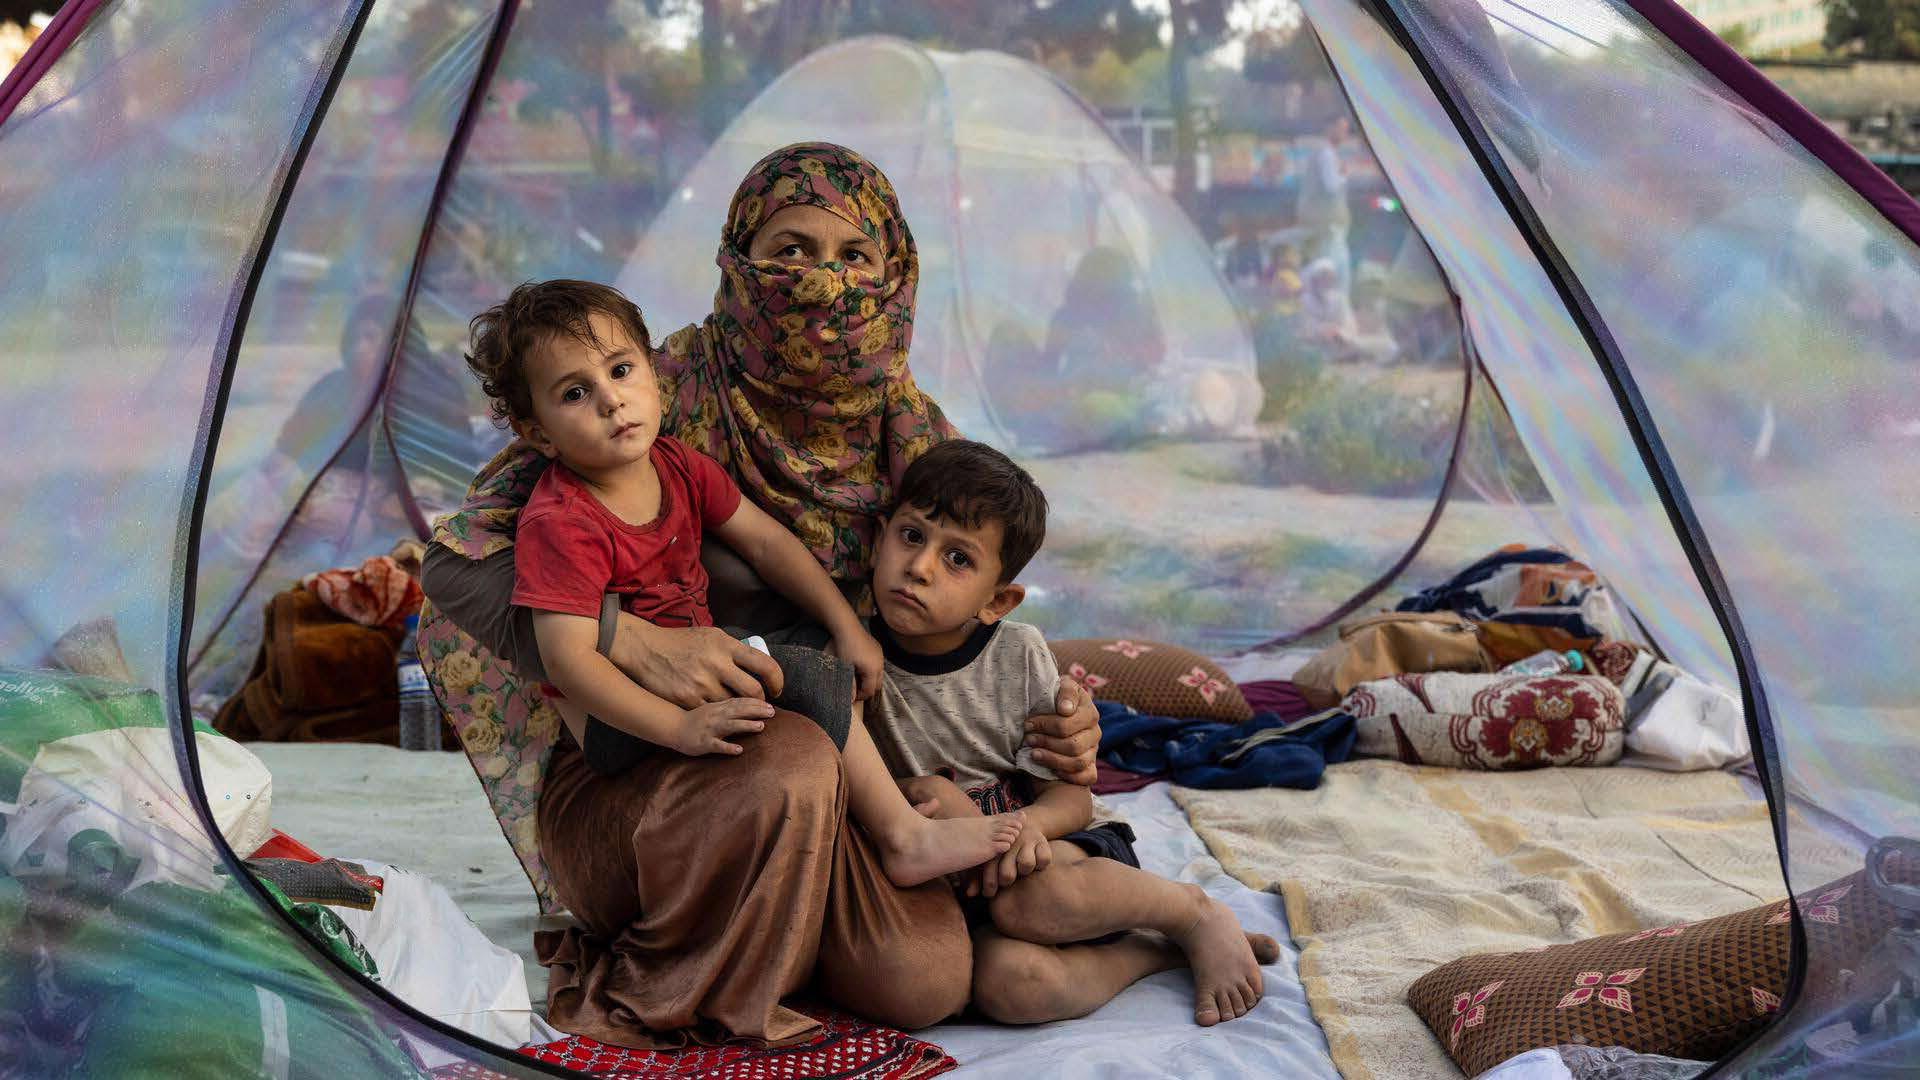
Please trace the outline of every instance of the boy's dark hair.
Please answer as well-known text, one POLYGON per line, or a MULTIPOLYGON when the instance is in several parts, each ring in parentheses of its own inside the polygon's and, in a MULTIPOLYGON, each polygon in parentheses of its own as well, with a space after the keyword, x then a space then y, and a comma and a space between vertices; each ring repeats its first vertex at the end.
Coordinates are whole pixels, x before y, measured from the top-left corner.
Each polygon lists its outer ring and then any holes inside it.
POLYGON ((601 284, 567 278, 520 284, 505 300, 475 317, 470 324, 471 350, 464 358, 491 401, 491 412, 496 422, 532 419, 532 396, 525 372, 525 360, 531 350, 555 334, 566 334, 596 349, 603 346, 593 335, 588 317, 597 312, 620 323, 642 351, 652 348, 638 307, 617 290, 601 284))
POLYGON ((974 529, 991 520, 1002 524, 1000 584, 1012 581, 1025 567, 1044 542, 1048 509, 1047 498, 1030 475, 1002 452, 984 443, 957 439, 936 444, 914 460, 903 475, 894 509, 910 505, 934 518, 950 520, 974 529))

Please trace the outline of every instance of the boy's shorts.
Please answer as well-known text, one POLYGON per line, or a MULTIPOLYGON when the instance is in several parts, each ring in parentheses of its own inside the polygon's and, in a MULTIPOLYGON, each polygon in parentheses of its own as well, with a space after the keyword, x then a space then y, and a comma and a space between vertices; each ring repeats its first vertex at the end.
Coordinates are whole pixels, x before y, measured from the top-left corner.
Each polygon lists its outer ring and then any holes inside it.
MULTIPOLYGON (((1142 869, 1135 848, 1136 835, 1126 822, 1110 821, 1096 824, 1058 838, 1074 844, 1093 857, 1110 859, 1136 869, 1142 869)), ((982 811, 989 814, 1007 812, 1027 805, 1023 783, 1003 781, 969 790, 968 794, 982 811)), ((969 931, 992 925, 988 898, 981 896, 964 896, 960 898, 969 931)), ((1107 944, 1119 939, 1128 931, 1120 930, 1075 944, 1107 944)))

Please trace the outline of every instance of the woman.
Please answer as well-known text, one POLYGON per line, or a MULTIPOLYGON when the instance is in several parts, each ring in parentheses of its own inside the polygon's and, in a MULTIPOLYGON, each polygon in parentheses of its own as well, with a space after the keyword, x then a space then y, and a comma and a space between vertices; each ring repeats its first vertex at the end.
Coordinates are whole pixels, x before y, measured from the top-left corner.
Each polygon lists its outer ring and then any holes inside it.
MULTIPOLYGON (((566 906, 581 925, 536 942, 551 975, 548 1010, 556 1027, 627 1046, 659 1045, 676 1032, 784 1041, 812 1035, 815 1023, 779 1003, 817 974, 820 988, 839 1005, 903 1029, 928 1026, 966 1003, 971 949, 957 904, 943 883, 903 891, 888 884, 865 837, 845 825, 845 793, 836 748, 818 726, 791 713, 777 714, 737 759, 690 758, 659 751, 615 779, 592 774, 537 691, 542 674, 525 612, 510 609, 513 519, 546 462, 517 443, 481 472, 462 510, 439 523, 423 576, 432 603, 422 621, 421 655, 545 910, 566 906)), ((863 601, 876 521, 908 461, 954 431, 907 371, 918 256, 888 180, 860 155, 831 144, 799 144, 775 152, 750 169, 730 205, 717 260, 723 272, 713 316, 668 337, 653 357, 667 407, 662 429, 721 461, 757 503, 795 530, 855 601, 863 601)), ((610 658, 649 690, 682 705, 779 690, 782 674, 767 658, 714 629, 661 629, 621 614, 602 625, 610 658)), ((790 631, 797 619, 722 548, 705 552, 714 583, 709 603, 718 622, 762 633, 790 631)), ((1038 717, 1041 758, 1065 775, 1090 783, 1098 730, 1083 689, 1064 687, 1059 715, 1038 717)))

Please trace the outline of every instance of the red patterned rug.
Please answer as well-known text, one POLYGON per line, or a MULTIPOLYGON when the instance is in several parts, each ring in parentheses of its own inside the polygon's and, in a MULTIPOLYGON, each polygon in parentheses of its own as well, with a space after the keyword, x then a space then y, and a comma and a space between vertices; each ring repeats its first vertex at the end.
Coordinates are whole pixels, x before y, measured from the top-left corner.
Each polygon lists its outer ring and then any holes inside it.
MULTIPOLYGON (((522 1048, 520 1054, 611 1080, 843 1080, 920 1080, 955 1069, 957 1061, 937 1046, 900 1032, 821 1008, 803 1007, 802 1011, 824 1023, 823 1032, 807 1043, 773 1049, 746 1045, 694 1046, 678 1050, 632 1050, 577 1036, 547 1044, 522 1048)), ((432 1070, 435 1080, 487 1080, 502 1075, 482 1066, 462 1063, 432 1070)))

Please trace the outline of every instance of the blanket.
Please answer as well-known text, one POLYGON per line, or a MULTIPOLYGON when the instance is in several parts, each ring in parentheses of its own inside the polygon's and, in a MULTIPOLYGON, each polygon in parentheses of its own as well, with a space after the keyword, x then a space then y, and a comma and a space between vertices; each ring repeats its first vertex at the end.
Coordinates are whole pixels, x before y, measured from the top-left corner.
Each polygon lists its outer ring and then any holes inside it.
POLYGON ((214 727, 233 739, 283 742, 398 742, 398 689, 395 672, 396 650, 402 639, 401 631, 362 625, 334 612, 313 592, 297 587, 276 594, 267 605, 262 642, 245 685, 220 709, 214 727))
MULTIPOLYGON (((659 1080, 695 1076, 719 1080, 753 1080, 764 1077, 832 1077, 844 1080, 921 1080, 952 1070, 957 1062, 940 1048, 893 1029, 877 1026, 817 1005, 802 1009, 823 1022, 822 1032, 804 1044, 774 1048, 743 1044, 691 1047, 681 1050, 632 1050, 577 1036, 520 1050, 526 1056, 583 1073, 619 1080, 659 1080)), ((460 1064, 434 1069, 434 1080, 506 1080, 503 1073, 481 1065, 460 1064)))
MULTIPOLYGON (((1300 971, 1313 1013, 1326 1032, 1334 1061, 1347 1080, 1459 1075, 1405 999, 1407 986, 1431 968, 1464 955, 1515 950, 1721 915, 1780 898, 1786 893, 1764 805, 1727 772, 1672 774, 1634 768, 1550 769, 1514 773, 1476 772, 1366 760, 1329 767, 1318 790, 1174 791, 1197 831, 1228 871, 1251 887, 1280 892, 1300 953, 1300 971)), ((1860 869, 1859 856, 1808 831, 1796 834, 1795 863, 1818 881, 1860 869)))

